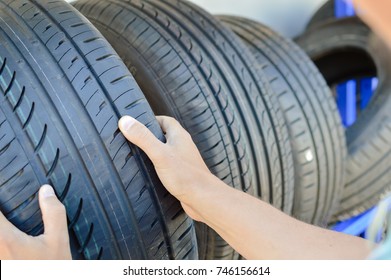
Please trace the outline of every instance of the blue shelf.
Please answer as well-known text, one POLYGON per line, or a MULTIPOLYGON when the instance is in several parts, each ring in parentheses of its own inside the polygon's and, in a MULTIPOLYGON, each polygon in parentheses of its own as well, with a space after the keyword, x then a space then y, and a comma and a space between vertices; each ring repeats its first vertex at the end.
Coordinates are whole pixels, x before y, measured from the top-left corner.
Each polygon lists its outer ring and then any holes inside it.
POLYGON ((346 127, 353 125, 356 120, 357 116, 357 110, 356 106, 357 100, 357 83, 355 80, 351 80, 344 83, 338 85, 336 90, 337 94, 336 99, 340 114, 342 118, 343 125, 346 127))
POLYGON ((335 17, 338 18, 348 17, 353 16, 356 14, 355 11, 352 1, 353 0, 334 0, 335 2, 335 17))
POLYGON ((378 85, 378 79, 376 78, 369 77, 356 80, 350 80, 343 83, 337 85, 336 92, 336 99, 338 108, 342 119, 343 125, 347 128, 354 124, 357 118, 358 112, 364 110, 368 105, 378 85))
MULTIPOLYGON (((347 128, 356 122, 358 112, 365 109, 368 105, 378 85, 378 78, 369 77, 360 79, 350 80, 336 86, 336 99, 338 108, 342 119, 343 125, 347 128)), ((356 236, 367 238, 366 232, 377 210, 377 206, 363 213, 346 221, 341 221, 333 227, 333 230, 356 236)), ((353 16, 356 14, 351 0, 335 0, 335 18, 341 18, 353 16)))
MULTIPOLYGON (((369 210, 359 215, 348 220, 337 223, 332 229, 339 232, 343 232, 347 234, 356 236, 360 236, 367 239, 372 237, 367 232, 368 227, 372 224, 378 212, 379 207, 374 207, 369 210)), ((383 202, 389 212, 391 209, 391 196, 388 196, 383 202)), ((380 242, 383 236, 383 230, 380 228, 376 235, 376 242, 380 242)))

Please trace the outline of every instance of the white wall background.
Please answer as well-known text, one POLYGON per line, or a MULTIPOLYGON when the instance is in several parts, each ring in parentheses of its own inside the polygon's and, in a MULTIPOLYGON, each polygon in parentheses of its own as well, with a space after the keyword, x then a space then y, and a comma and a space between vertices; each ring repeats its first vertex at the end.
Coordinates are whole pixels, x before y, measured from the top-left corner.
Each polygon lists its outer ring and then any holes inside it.
POLYGON ((326 2, 326 0, 190 0, 214 14, 227 14, 244 16, 259 21, 271 27, 277 31, 289 37, 293 37, 301 33, 312 16, 318 8, 326 2))
MULTIPOLYGON (((214 14, 237 15, 247 17, 261 22, 271 27, 282 34, 289 37, 293 37, 301 33, 304 29, 311 17, 320 6, 328 0, 189 0, 195 3, 214 14)), ((65 1, 72 2, 76 0, 67 0, 65 1)))

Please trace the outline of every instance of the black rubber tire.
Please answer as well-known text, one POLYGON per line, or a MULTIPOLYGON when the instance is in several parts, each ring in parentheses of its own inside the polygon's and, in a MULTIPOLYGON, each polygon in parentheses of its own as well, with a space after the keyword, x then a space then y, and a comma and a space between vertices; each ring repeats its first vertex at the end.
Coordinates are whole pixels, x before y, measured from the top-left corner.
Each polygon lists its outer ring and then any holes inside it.
POLYGON ((259 65, 263 70, 279 100, 288 126, 294 161, 295 179, 295 186, 293 214, 296 218, 307 222, 326 226, 330 218, 336 210, 344 183, 344 178, 346 155, 346 143, 339 114, 332 94, 324 79, 308 56, 292 41, 283 37, 260 23, 244 18, 229 16, 221 16, 220 19, 225 23, 245 42, 256 58, 259 65))
POLYGON ((169 195, 158 179, 151 162, 134 146, 129 144, 118 129, 117 124, 120 115, 129 114, 148 126, 155 135, 163 141, 164 136, 144 96, 124 64, 102 36, 80 13, 64 1, 31 0, 0 0, 0 7, 0 124, 0 181, 0 209, 11 222, 26 233, 34 235, 42 233, 43 227, 37 199, 38 187, 46 182, 52 184, 60 199, 66 206, 72 240, 71 247, 75 258, 99 259, 197 259, 197 248, 193 223, 184 213, 178 201, 169 195))
MULTIPOLYGON (((277 99, 274 104, 267 93, 264 82, 253 66, 251 54, 234 34, 210 15, 190 3, 183 1, 114 1, 82 0, 75 4, 101 31, 116 49, 134 74, 156 113, 170 115, 178 119, 191 134, 208 166, 213 173, 228 184, 238 189, 257 194, 277 207, 290 213, 293 199, 293 182, 292 162, 286 128, 281 112, 275 112, 279 107, 277 99)), ((204 225, 198 224, 197 231, 200 259, 238 259, 238 254, 222 239, 215 232, 204 225)))
POLYGON ((311 19, 307 25, 306 29, 310 29, 315 28, 319 25, 322 24, 327 21, 331 20, 335 18, 335 1, 333 0, 329 0, 321 6, 316 12, 311 19))
POLYGON ((335 220, 342 220, 361 213, 378 203, 382 196, 391 190, 391 85, 390 73, 391 63, 388 49, 377 39, 370 39, 375 37, 368 27, 357 18, 347 18, 327 23, 302 35, 298 40, 299 45, 306 51, 318 67, 328 83, 332 86, 340 82, 365 76, 377 76, 379 80, 379 85, 369 105, 359 116, 355 124, 345 130, 348 148, 347 179, 343 192, 340 208, 336 215, 335 220))

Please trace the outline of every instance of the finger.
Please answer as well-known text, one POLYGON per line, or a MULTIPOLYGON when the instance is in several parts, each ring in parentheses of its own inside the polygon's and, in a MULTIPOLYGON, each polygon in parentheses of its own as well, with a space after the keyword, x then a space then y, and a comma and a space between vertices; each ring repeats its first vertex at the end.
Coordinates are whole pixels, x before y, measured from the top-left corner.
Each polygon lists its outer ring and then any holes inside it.
POLYGON ((158 116, 156 117, 164 133, 168 136, 177 134, 183 129, 179 122, 175 119, 171 117, 163 116, 158 116))
POLYGON ((64 235, 68 236, 68 230, 67 226, 66 213, 64 205, 60 202, 56 196, 52 187, 48 185, 43 185, 39 192, 39 202, 42 214, 42 217, 44 225, 44 234, 50 236, 54 236, 61 237, 64 235))
POLYGON ((167 144, 174 145, 176 145, 186 139, 191 139, 191 138, 190 134, 186 131, 176 119, 169 117, 162 116, 158 116, 157 119, 162 129, 165 134, 167 142, 167 144))
POLYGON ((157 158, 158 158, 160 153, 163 148, 164 150, 164 144, 158 140, 148 128, 139 122, 135 119, 129 116, 125 116, 120 119, 119 123, 119 127, 124 136, 128 139, 127 140, 134 144, 143 150, 152 161, 157 158))

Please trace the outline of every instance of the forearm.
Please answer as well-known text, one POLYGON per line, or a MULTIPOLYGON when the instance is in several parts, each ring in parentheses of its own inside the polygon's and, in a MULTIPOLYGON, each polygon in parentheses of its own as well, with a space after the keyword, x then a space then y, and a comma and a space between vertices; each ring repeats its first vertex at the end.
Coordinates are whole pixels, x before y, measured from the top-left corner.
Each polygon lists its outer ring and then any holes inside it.
POLYGON ((212 176, 196 187, 197 191, 193 193, 191 200, 188 205, 200 216, 202 220, 222 236, 230 245, 247 259, 362 259, 367 257, 371 249, 372 244, 360 238, 350 236, 309 225, 292 218, 262 201, 229 187, 213 176, 212 176))
POLYGON ((388 45, 391 49, 391 30, 389 27, 391 23, 391 19, 389 15, 391 7, 391 2, 387 0, 354 0, 354 3, 358 12, 359 16, 366 21, 369 25, 388 45))
POLYGON ((210 173, 189 134, 174 119, 165 117, 157 117, 166 136, 168 142, 162 143, 144 126, 130 117, 123 117, 120 122, 120 127, 127 139, 141 148, 150 157, 161 180, 169 192, 180 200, 187 214, 194 219, 206 223, 216 231, 235 249, 247 259, 346 259, 365 258, 370 250, 367 242, 361 239, 344 235, 307 225, 292 218, 275 209, 262 201, 229 187, 210 173))

